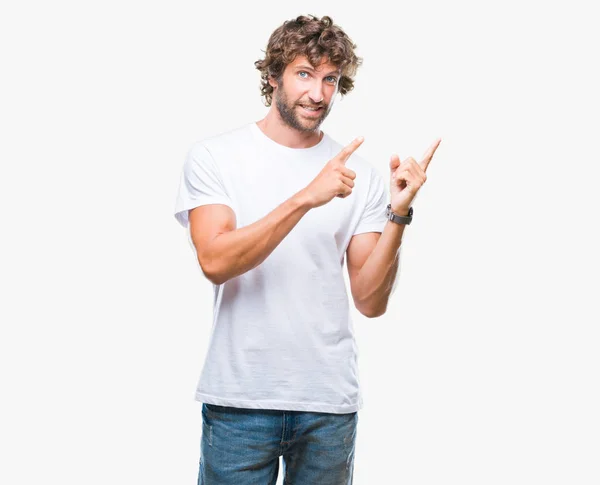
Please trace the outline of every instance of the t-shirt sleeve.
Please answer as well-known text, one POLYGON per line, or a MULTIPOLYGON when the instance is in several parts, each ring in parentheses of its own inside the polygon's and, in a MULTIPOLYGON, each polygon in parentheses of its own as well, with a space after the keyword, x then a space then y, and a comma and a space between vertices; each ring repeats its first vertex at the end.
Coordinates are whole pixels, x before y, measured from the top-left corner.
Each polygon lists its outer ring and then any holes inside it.
POLYGON ((388 201, 388 193, 383 178, 375 168, 371 168, 371 178, 365 207, 354 234, 358 234, 368 232, 382 232, 387 222, 385 214, 388 201))
POLYGON ((176 199, 174 214, 176 219, 183 227, 187 228, 189 223, 188 214, 189 210, 199 206, 211 204, 225 204, 233 208, 232 200, 227 193, 218 167, 210 153, 201 143, 197 142, 192 147, 187 154, 180 177, 179 187, 176 199))

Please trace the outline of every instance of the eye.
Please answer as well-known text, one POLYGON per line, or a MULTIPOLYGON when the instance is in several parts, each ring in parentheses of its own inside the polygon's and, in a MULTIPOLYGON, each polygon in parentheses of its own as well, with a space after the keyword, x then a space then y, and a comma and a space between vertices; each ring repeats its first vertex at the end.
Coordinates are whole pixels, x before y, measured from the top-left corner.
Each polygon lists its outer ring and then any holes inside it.
MULTIPOLYGON (((337 78, 334 76, 329 76, 325 79, 330 79, 329 83, 330 82, 333 83, 337 82, 337 78)), ((307 74, 307 77, 300 76, 303 78, 306 79, 311 75, 306 71, 300 71, 299 70, 298 75, 305 74, 307 74)))

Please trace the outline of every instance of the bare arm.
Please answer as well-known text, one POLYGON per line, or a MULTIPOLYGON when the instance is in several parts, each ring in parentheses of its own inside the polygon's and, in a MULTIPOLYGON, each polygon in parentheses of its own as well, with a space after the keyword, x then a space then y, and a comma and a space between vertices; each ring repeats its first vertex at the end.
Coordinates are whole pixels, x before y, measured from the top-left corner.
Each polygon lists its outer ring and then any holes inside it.
POLYGON ((352 191, 356 174, 345 166, 346 161, 362 142, 363 138, 357 138, 327 163, 309 185, 295 194, 261 219, 245 227, 237 229, 235 215, 232 209, 223 204, 211 204, 193 208, 189 213, 192 240, 196 249, 199 262, 206 277, 215 284, 221 284, 254 268, 263 262, 282 241, 305 214, 311 209, 326 204, 335 197, 347 197, 352 191))
MULTIPOLYGON (((389 298, 395 287, 397 281, 399 264, 399 250, 405 225, 387 221, 382 234, 376 233, 360 234, 353 237, 347 251, 348 270, 351 282, 352 293, 357 309, 366 316, 377 317, 385 313, 389 298)), ((391 209, 398 215, 406 216, 417 192, 426 179, 425 171, 442 139, 437 139, 426 152, 421 163, 417 163, 411 156, 401 164, 397 155, 393 155, 390 160, 391 180, 391 209)))
POLYGON ((221 284, 254 268, 264 261, 289 233, 298 222, 310 209, 307 198, 299 192, 281 204, 263 218, 247 226, 237 229, 234 211, 226 205, 217 204, 205 205, 192 209, 189 214, 191 236, 197 251, 198 260, 206 277, 215 284, 221 284))
POLYGON ((353 236, 347 250, 347 262, 352 294, 356 308, 364 315, 368 317, 379 317, 385 313, 390 295, 397 280, 399 264, 399 250, 403 233, 405 226, 396 224, 388 221, 382 233, 372 232, 353 236))

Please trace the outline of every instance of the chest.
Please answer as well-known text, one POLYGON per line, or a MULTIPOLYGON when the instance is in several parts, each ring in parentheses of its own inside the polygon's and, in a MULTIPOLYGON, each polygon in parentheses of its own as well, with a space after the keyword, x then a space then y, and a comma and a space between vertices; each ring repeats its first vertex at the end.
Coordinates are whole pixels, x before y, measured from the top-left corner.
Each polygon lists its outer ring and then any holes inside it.
MULTIPOLYGON (((247 226, 263 218, 310 184, 324 167, 328 160, 279 160, 268 157, 255 156, 246 158, 239 156, 235 159, 229 158, 230 163, 227 171, 226 182, 228 192, 236 204, 237 228, 247 226)), ((309 210, 298 222, 286 237, 283 243, 301 244, 305 250, 317 252, 326 250, 339 255, 345 251, 353 227, 360 216, 362 204, 360 190, 355 190, 346 198, 335 197, 326 204, 309 210)))

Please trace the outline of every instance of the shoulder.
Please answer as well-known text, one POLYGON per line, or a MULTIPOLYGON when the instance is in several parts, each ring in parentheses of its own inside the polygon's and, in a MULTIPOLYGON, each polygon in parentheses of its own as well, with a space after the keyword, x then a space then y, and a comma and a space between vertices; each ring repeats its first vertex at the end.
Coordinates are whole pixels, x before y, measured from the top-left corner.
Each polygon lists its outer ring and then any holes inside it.
POLYGON ((236 151, 250 143, 251 133, 247 125, 243 125, 230 130, 207 136, 199 139, 193 142, 188 152, 188 163, 214 167, 222 165, 233 156, 236 151))

